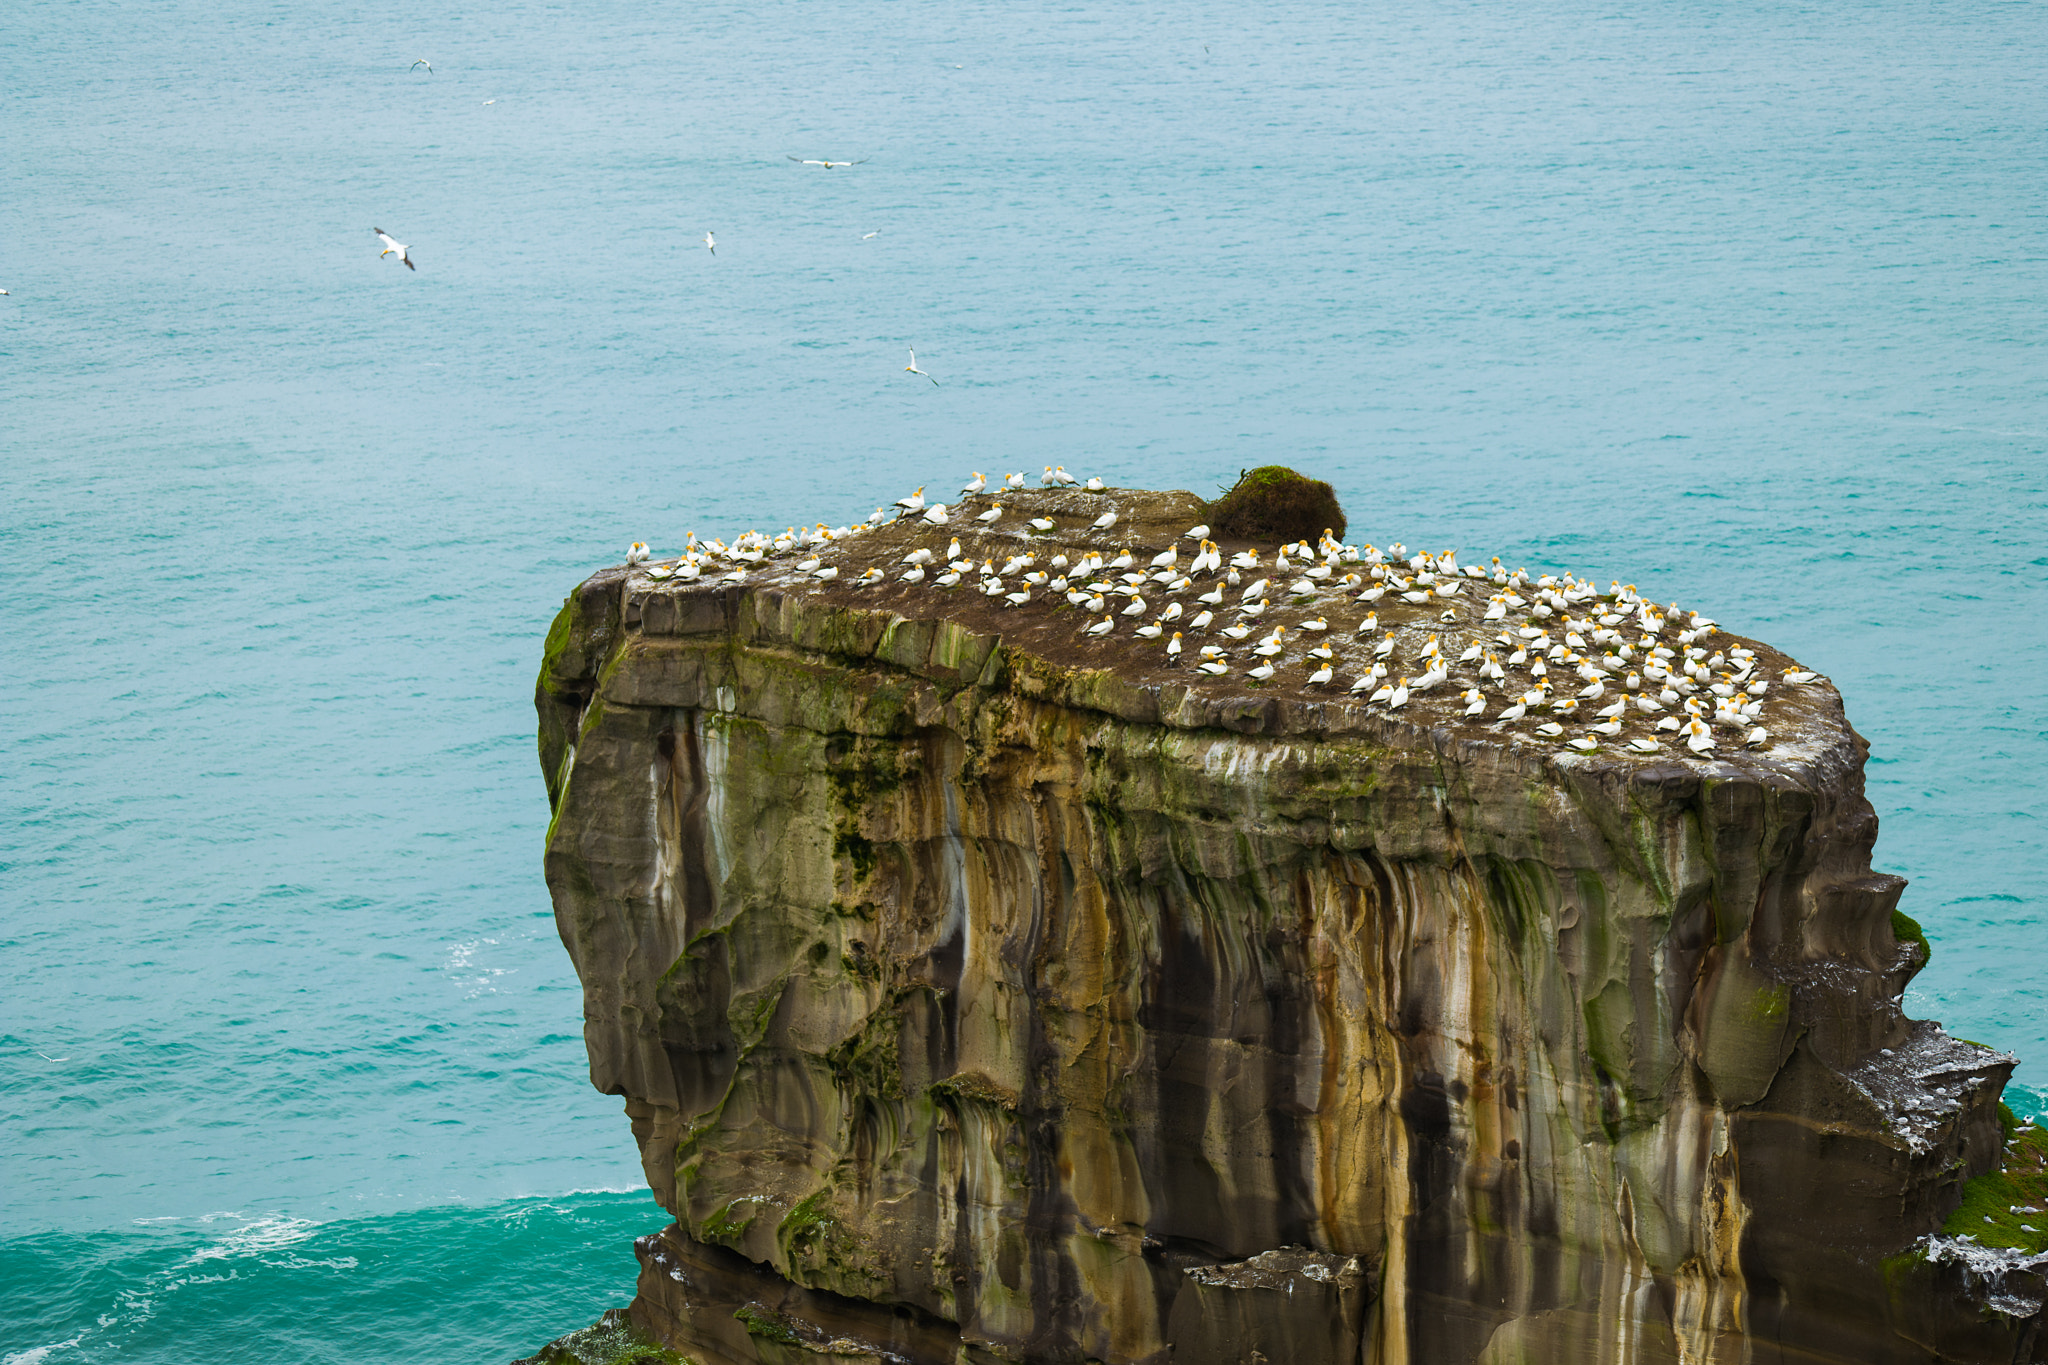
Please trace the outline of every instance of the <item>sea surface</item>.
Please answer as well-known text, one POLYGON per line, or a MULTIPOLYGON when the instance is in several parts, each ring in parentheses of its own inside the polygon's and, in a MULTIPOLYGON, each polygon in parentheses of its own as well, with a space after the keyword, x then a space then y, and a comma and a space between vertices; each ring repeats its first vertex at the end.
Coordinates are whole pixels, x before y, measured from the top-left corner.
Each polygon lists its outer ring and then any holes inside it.
POLYGON ((1353 535, 1625 580, 1771 640, 1835 680, 1870 748, 1880 867, 1903 874, 1936 951, 1910 1006, 2022 1059, 2011 1102, 2035 1113, 2048 1086, 2048 853, 2040 798, 2048 771, 2048 200, 2048 4, 2008 3, 1333 4, 590 3, 341 7, 235 0, 16 0, 0 34, 0 695, 0 1364, 504 1361, 627 1300, 633 1235, 658 1228, 617 1103, 587 1086, 576 984, 548 912, 531 693, 544 630, 567 590, 630 543, 853 518, 918 486, 946 498, 968 473, 1065 467, 1119 483, 1215 490, 1253 463, 1288 462, 1338 486, 1353 535), (411 245, 417 272, 378 256, 373 226, 411 245))

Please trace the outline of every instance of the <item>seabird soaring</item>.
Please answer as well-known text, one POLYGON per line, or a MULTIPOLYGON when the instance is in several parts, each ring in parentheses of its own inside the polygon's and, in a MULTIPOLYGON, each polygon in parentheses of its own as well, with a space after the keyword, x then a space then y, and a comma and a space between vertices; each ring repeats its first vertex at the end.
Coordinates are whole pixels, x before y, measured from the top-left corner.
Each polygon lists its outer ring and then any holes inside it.
POLYGON ((865 159, 858 161, 834 161, 827 159, 803 159, 791 155, 786 158, 803 165, 816 165, 829 170, 838 167, 843 167, 861 164, 865 159))
POLYGON ((407 268, 416 270, 414 263, 410 261, 407 246, 397 242, 380 228, 372 228, 385 249, 380 253, 380 258, 394 253, 398 254, 407 268))
POLYGON ((905 368, 907 372, 917 374, 927 378, 936 386, 940 382, 917 366, 914 348, 909 348, 910 362, 905 368))
POLYGON ((430 62, 426 59, 417 59, 409 69, 409 71, 425 66, 431 75, 434 72, 430 62))

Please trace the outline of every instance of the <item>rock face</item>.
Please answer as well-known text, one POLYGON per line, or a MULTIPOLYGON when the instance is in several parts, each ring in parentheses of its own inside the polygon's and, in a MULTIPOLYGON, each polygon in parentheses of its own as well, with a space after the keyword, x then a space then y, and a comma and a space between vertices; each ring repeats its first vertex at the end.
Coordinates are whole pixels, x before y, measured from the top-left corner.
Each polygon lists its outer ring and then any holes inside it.
MULTIPOLYGON (((599 573, 578 588, 553 627, 537 696, 552 810, 545 865, 562 935, 584 987, 592 1083, 624 1098, 650 1186, 677 1224, 643 1243, 634 1322, 701 1361, 1369 1363, 2040 1361, 2039 1300, 1915 1249, 1999 1157, 2006 1058, 1903 1016, 1897 1002, 1926 949, 1894 937, 1901 880, 1870 871, 1876 819, 1862 792, 1863 746, 1823 682, 1777 723, 1789 741, 1745 759, 1569 753, 1417 711, 1392 715, 1283 688, 1208 687, 1146 661, 1092 666, 1068 644, 1080 619, 1005 617, 984 602, 856 589, 771 564, 736 582, 652 580, 643 567, 599 573)), ((1125 527, 1147 527, 1187 527, 1187 496, 1120 494, 1125 527)), ((868 533, 885 563, 933 536, 902 525, 868 533)))

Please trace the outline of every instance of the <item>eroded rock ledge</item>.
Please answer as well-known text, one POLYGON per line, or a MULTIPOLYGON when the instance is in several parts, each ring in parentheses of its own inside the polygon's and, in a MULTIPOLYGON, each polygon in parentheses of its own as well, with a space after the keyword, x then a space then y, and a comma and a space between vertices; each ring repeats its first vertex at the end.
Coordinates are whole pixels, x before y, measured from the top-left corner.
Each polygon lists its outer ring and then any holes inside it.
MULTIPOLYGON (((541 757, 554 809, 545 862, 562 934, 583 984, 593 1084, 624 1099, 651 1187, 678 1224, 643 1243, 634 1321, 700 1360, 1237 1362, 1898 1362, 2040 1360, 2039 1301, 1925 1242, 2001 1151, 1998 1097, 2012 1060, 1903 1017, 1898 1002, 1925 949, 1893 934, 1901 880, 1870 871, 1876 820, 1862 793, 1863 748, 1824 682, 1804 693, 1785 745, 1729 758, 1568 753, 1417 712, 1393 715, 1286 687, 1266 696, 1071 657, 977 605, 765 573, 736 583, 655 581, 638 569, 603 571, 578 588, 554 626, 540 682, 541 757)), ((1154 495, 1161 526, 1179 518, 1187 495, 1154 495)))

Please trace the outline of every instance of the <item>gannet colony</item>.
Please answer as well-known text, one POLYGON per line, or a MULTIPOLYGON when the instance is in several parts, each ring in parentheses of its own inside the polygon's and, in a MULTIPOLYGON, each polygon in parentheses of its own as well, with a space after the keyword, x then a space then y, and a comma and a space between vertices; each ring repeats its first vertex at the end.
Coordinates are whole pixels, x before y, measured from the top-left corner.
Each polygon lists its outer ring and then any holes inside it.
POLYGON ((1429 725, 1465 725, 1519 743, 1642 759, 1774 751, 1797 742, 1803 688, 1819 678, 1767 646, 1725 634, 1710 616, 1643 597, 1632 583, 1599 586, 1568 571, 1536 572, 1452 551, 1342 542, 1327 528, 1316 540, 1268 546, 1212 539, 1207 525, 1161 523, 1155 510, 1135 518, 1129 493, 1047 466, 1036 490, 1014 472, 992 493, 977 472, 952 504, 925 501, 924 487, 854 524, 744 533, 730 543, 689 534, 679 555, 656 559, 640 541, 627 554, 655 582, 835 585, 875 607, 959 614, 983 598, 990 629, 1041 654, 1146 681, 1197 681, 1212 689, 1256 689, 1259 696, 1331 697, 1429 725))

